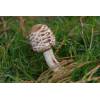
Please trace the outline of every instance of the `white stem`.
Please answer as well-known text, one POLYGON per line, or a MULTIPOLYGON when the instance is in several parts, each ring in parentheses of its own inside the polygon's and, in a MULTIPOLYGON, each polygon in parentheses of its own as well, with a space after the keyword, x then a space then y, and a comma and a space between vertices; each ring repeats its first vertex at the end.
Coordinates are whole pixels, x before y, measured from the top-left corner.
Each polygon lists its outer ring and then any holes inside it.
POLYGON ((53 53, 53 50, 51 49, 48 50, 43 53, 43 54, 45 58, 47 64, 53 71, 57 71, 60 65, 58 61, 56 59, 53 53))

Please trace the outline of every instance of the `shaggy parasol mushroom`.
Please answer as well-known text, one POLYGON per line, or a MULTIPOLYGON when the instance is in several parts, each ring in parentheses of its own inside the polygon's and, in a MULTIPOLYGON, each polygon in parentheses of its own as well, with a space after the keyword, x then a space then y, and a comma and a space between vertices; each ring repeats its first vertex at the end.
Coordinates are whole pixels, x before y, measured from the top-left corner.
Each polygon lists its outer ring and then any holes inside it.
POLYGON ((33 26, 29 35, 28 38, 32 47, 33 51, 38 52, 43 52, 43 54, 45 58, 47 64, 50 68, 51 70, 56 71, 59 69, 60 64, 59 63, 56 59, 53 53, 52 47, 55 46, 55 36, 54 36, 52 31, 51 30, 47 25, 41 24, 37 24, 33 26))

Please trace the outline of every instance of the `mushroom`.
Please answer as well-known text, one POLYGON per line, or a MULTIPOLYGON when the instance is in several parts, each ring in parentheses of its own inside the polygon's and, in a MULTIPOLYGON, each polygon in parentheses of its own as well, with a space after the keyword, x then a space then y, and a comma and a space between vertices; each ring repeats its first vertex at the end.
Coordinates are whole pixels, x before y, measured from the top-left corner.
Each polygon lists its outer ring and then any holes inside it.
POLYGON ((53 52, 52 47, 55 46, 55 37, 53 33, 50 28, 46 25, 42 24, 37 24, 33 26, 29 35, 28 36, 29 41, 32 47, 33 51, 38 52, 43 52, 44 57, 48 66, 49 66, 51 70, 56 71, 59 69, 60 64, 59 63, 56 59, 53 52))

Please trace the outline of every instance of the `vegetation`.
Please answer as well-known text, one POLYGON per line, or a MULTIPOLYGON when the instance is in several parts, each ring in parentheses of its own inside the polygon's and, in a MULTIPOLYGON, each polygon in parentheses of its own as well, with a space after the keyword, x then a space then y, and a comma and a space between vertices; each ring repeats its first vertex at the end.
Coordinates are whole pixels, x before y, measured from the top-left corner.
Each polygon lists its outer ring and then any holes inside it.
POLYGON ((44 82, 100 82, 100 17, 0 17, 0 82, 39 82, 43 83, 44 82), (55 73, 51 72, 48 68, 47 64, 46 64, 44 59, 42 53, 37 53, 33 52, 31 47, 29 44, 27 38, 26 40, 26 35, 30 30, 33 25, 38 24, 38 23, 47 24, 53 31, 56 37, 56 42, 57 40, 56 46, 54 49, 55 54, 57 58, 60 62, 62 66, 61 66, 59 71, 55 73))

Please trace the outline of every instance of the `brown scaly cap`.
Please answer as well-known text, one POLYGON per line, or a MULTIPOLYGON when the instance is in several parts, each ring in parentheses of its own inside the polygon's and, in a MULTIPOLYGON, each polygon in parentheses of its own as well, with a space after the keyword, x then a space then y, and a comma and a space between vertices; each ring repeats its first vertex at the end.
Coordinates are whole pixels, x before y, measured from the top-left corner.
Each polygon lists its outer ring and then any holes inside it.
POLYGON ((33 26, 31 30, 31 32, 35 32, 39 30, 42 26, 42 24, 37 24, 33 26))

